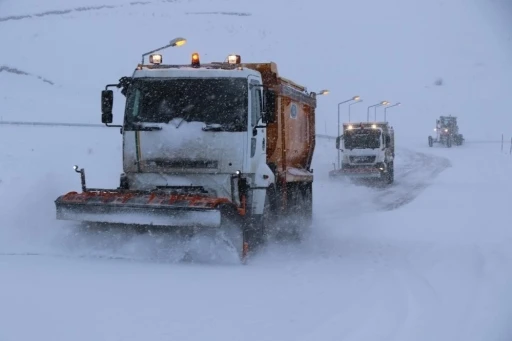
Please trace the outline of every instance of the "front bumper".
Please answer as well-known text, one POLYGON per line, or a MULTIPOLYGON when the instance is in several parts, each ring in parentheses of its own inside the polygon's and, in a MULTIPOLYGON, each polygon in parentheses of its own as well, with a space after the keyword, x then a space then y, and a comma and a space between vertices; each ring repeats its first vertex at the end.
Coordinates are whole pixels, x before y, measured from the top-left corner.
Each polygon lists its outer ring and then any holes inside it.
POLYGON ((362 178, 381 178, 386 169, 384 164, 380 163, 374 165, 363 165, 359 166, 353 165, 345 165, 340 169, 331 170, 328 175, 333 178, 336 177, 362 178))

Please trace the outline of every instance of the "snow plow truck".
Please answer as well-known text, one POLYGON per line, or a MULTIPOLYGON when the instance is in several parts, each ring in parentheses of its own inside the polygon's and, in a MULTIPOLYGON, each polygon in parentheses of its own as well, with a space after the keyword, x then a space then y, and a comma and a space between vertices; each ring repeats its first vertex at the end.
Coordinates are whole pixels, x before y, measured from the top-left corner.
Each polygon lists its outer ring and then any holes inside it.
POLYGON ((329 175, 331 178, 344 177, 355 179, 374 179, 389 184, 394 183, 394 160, 395 152, 394 129, 386 122, 362 122, 358 123, 343 123, 343 134, 336 139, 336 148, 342 152, 341 168, 330 170, 329 175))
MULTIPOLYGON (((162 55, 154 52, 185 43, 185 39, 176 38, 168 45, 145 54, 130 77, 122 77, 117 84, 108 84, 101 94, 102 124, 121 129, 123 170, 118 188, 108 189, 87 188, 85 180, 85 171, 76 166, 75 171, 81 175, 82 192, 72 191, 57 198, 55 202, 57 219, 78 221, 96 224, 117 224, 150 228, 201 230, 205 229, 221 231, 228 223, 236 227, 237 238, 230 238, 242 262, 254 247, 264 242, 267 231, 278 228, 280 220, 292 235, 299 238, 310 226, 312 221, 313 180, 312 159, 315 146, 315 113, 317 92, 308 92, 306 88, 280 76, 274 62, 242 63, 240 55, 229 55, 224 62, 201 63, 199 53, 193 53, 188 64, 178 65, 162 64, 162 55), (121 125, 112 125, 114 91, 108 88, 119 88, 125 99, 124 118, 121 125), (143 59, 150 54, 148 64, 143 59)), ((325 89, 317 95, 328 93, 325 89)))

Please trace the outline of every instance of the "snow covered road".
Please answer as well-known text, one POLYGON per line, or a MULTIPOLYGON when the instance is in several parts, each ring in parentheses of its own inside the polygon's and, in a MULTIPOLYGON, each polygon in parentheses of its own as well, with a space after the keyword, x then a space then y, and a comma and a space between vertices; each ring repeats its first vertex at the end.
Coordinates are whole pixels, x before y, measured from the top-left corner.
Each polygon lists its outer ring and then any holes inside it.
POLYGON ((395 186, 380 190, 374 201, 382 210, 393 210, 409 203, 434 181, 435 177, 447 168, 451 166, 450 160, 447 158, 404 149, 398 149, 397 171, 395 175, 395 186))
MULTIPOLYGON (((41 334, 52 340, 139 340, 146 337, 155 340, 232 340, 243 336, 243 340, 505 340, 512 334, 507 319, 511 313, 512 253, 509 249, 512 233, 503 223, 507 217, 507 198, 511 188, 512 158, 499 152, 498 144, 467 145, 451 149, 412 148, 397 155, 397 183, 388 190, 328 182, 321 174, 332 156, 331 142, 320 141, 316 159, 315 228, 303 243, 270 243, 245 267, 222 261, 206 263, 176 263, 179 253, 173 253, 165 239, 145 235, 115 234, 100 236, 81 234, 67 224, 54 221, 53 201, 60 191, 78 188, 79 180, 70 168, 71 159, 83 161, 93 182, 114 186, 118 163, 107 157, 118 145, 91 150, 83 149, 81 139, 69 139, 66 135, 79 135, 89 130, 70 132, 68 128, 1 127, 2 134, 21 146, 16 153, 1 152, 9 162, 2 164, 2 202, 9 207, 0 232, 0 273, 2 289, 0 295, 0 340, 29 340, 41 334), (27 132, 61 137, 67 144, 23 144, 27 132), (30 167, 30 163, 45 159, 53 154, 70 163, 40 163, 39 169, 30 167), (112 171, 101 179, 92 165, 92 159, 102 160, 101 168, 112 171), (409 203, 390 210, 382 210, 401 198, 402 192, 409 203), (338 186, 340 190, 326 196, 324 189, 338 186), (469 156, 476 154, 483 162, 474 163, 469 156)), ((99 145, 105 146, 119 137, 110 130, 96 130, 99 145)))

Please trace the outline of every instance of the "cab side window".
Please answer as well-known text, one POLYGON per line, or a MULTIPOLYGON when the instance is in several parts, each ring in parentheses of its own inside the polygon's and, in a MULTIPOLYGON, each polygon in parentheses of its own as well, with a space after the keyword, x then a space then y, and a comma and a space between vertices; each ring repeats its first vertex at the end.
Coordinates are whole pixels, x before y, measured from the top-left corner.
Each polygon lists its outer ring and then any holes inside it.
MULTIPOLYGON (((254 86, 251 89, 251 125, 252 127, 256 126, 261 116, 261 92, 260 87, 254 86)), ((256 85, 259 83, 252 83, 250 84, 256 85)))

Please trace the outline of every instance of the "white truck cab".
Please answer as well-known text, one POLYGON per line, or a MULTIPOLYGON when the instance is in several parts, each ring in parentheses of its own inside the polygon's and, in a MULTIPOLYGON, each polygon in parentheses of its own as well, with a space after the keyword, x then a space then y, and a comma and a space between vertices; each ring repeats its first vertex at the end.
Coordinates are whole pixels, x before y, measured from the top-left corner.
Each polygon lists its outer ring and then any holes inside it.
POLYGON ((394 133, 393 128, 389 126, 387 122, 377 122, 375 123, 363 122, 357 123, 343 123, 343 134, 336 139, 336 148, 341 151, 342 159, 341 164, 341 168, 330 172, 331 177, 341 176, 345 176, 353 178, 375 178, 380 179, 388 183, 392 183, 394 179, 394 133))

